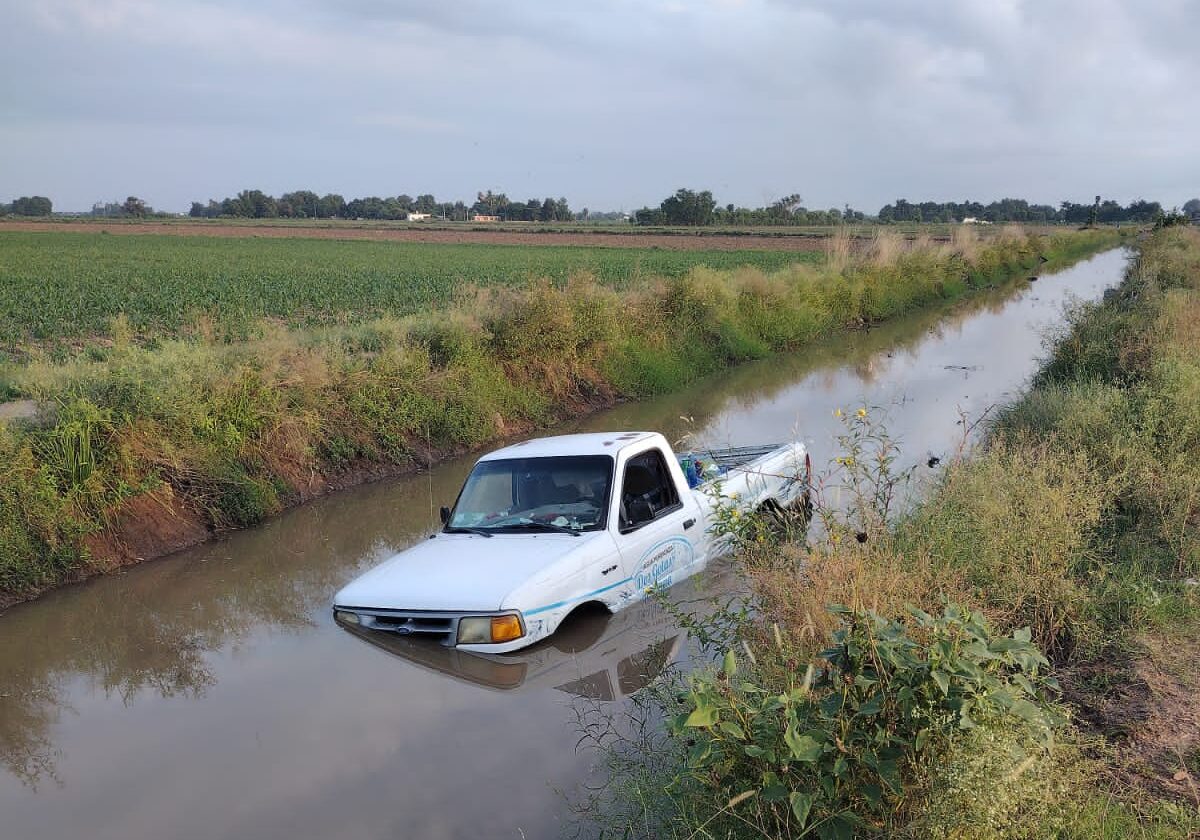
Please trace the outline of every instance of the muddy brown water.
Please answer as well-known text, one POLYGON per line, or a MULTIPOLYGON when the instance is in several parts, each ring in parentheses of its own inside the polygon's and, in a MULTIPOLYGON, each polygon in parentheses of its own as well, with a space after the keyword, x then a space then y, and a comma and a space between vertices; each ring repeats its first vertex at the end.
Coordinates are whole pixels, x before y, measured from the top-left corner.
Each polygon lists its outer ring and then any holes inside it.
MULTIPOLYGON (((7 840, 85 836, 92 840, 151 838, 547 838, 561 835, 570 817, 559 792, 596 777, 596 755, 576 752, 576 714, 583 704, 614 709, 667 664, 688 657, 687 641, 660 606, 645 603, 612 616, 591 615, 521 655, 483 659, 387 638, 365 640, 335 625, 328 610, 333 592, 351 576, 433 531, 437 505, 451 501, 472 461, 464 458, 425 474, 348 491, 293 510, 266 524, 198 549, 55 592, 0 615, 0 836, 7 840)), ((646 428, 717 444, 783 440, 800 434, 822 462, 833 456, 834 408, 885 407, 907 463, 950 452, 963 436, 960 411, 972 418, 1013 396, 1036 368, 1047 329, 1060 322, 1067 299, 1095 299, 1118 281, 1128 255, 1118 249, 1064 271, 866 332, 837 338, 799 354, 746 365, 672 396, 591 416, 568 429, 646 428)), ((671 590, 674 599, 701 604, 735 586, 728 569, 715 569, 671 590)))

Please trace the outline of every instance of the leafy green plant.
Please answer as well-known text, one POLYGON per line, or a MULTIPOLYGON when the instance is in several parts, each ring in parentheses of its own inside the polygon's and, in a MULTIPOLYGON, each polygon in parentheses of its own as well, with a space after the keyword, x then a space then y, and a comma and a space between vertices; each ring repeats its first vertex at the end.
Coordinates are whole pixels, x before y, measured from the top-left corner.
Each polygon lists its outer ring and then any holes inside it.
POLYGON ((1030 642, 1027 629, 1005 637, 993 636, 981 614, 949 605, 939 617, 913 609, 907 622, 893 621, 872 612, 833 607, 844 623, 833 635, 833 644, 801 675, 784 669, 782 683, 765 683, 755 669, 743 674, 735 652, 727 652, 720 672, 704 671, 689 678, 683 707, 668 723, 669 734, 688 743, 686 769, 674 779, 668 795, 707 799, 713 806, 708 828, 719 836, 753 827, 756 836, 800 836, 809 831, 822 838, 854 837, 860 831, 876 832, 895 821, 897 810, 941 751, 962 731, 988 726, 1010 715, 1041 742, 1050 739, 1061 718, 1041 697, 1052 684, 1045 675, 1048 662, 1030 642))

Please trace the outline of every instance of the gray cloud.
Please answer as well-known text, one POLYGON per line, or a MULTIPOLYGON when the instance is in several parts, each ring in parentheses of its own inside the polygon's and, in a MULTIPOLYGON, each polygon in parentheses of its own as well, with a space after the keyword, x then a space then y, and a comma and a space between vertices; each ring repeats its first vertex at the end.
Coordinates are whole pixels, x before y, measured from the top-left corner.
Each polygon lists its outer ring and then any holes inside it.
POLYGON ((1200 7, 1184 0, 1152 0, 1134 5, 1114 0, 967 0, 941 3, 856 0, 831 5, 810 0, 614 0, 610 2, 434 3, 403 0, 153 2, 149 0, 0 0, 0 144, 0 195, 48 193, 65 210, 135 193, 168 210, 253 185, 269 191, 308 187, 351 195, 429 192, 459 198, 490 187, 521 197, 565 193, 575 206, 630 207, 653 202, 680 185, 712 188, 720 200, 754 204, 798 190, 813 207, 850 203, 872 210, 890 199, 1024 196, 1038 201, 1083 200, 1098 192, 1125 200, 1141 195, 1173 204, 1200 193, 1200 159, 1193 153, 1200 130, 1200 7))

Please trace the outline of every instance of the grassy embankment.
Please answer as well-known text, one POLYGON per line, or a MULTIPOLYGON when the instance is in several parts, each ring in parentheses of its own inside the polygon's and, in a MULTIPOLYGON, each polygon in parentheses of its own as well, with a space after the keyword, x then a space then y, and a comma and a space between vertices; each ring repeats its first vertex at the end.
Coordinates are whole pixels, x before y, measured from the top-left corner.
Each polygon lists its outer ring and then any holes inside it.
POLYGON ((1030 391, 997 419, 983 448, 949 463, 913 510, 889 513, 899 482, 897 451, 867 410, 849 409, 833 482, 849 504, 821 510, 824 527, 812 544, 760 542, 760 525, 727 518, 726 527, 745 541, 741 557, 758 599, 758 619, 708 623, 701 638, 732 650, 722 667, 679 680, 643 700, 644 708, 667 719, 667 730, 637 726, 607 744, 618 784, 593 809, 603 827, 654 837, 849 837, 1180 838, 1200 835, 1200 614, 1195 580, 1200 568, 1200 231, 1173 229, 1153 234, 1116 294, 1077 311, 1030 391))
POLYGON ((207 312, 175 338, 133 328, 135 313, 117 315, 105 343, 83 342, 71 357, 39 352, 4 372, 9 393, 38 400, 48 409, 41 423, 0 425, 0 598, 16 599, 60 582, 198 541, 214 530, 245 526, 334 486, 393 472, 627 397, 667 391, 732 363, 802 346, 817 336, 883 319, 1025 273, 1044 255, 1056 261, 1076 258, 1115 242, 1112 234, 1097 232, 1036 239, 1016 232, 981 242, 966 234, 956 244, 903 246, 885 236, 872 251, 856 256, 836 249, 821 265, 801 264, 770 272, 751 267, 724 271, 700 268, 619 291, 589 277, 460 291, 454 304, 405 317, 387 316, 304 330, 266 320, 233 341, 207 312))

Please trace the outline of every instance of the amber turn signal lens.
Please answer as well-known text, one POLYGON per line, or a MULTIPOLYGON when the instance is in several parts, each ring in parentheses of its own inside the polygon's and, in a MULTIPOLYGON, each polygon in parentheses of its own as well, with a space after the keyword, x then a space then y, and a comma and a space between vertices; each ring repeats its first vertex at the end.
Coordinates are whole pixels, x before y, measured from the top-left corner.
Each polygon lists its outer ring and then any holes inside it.
POLYGON ((491 638, 493 643, 506 642, 520 638, 523 634, 520 619, 515 615, 494 616, 491 620, 491 638))

